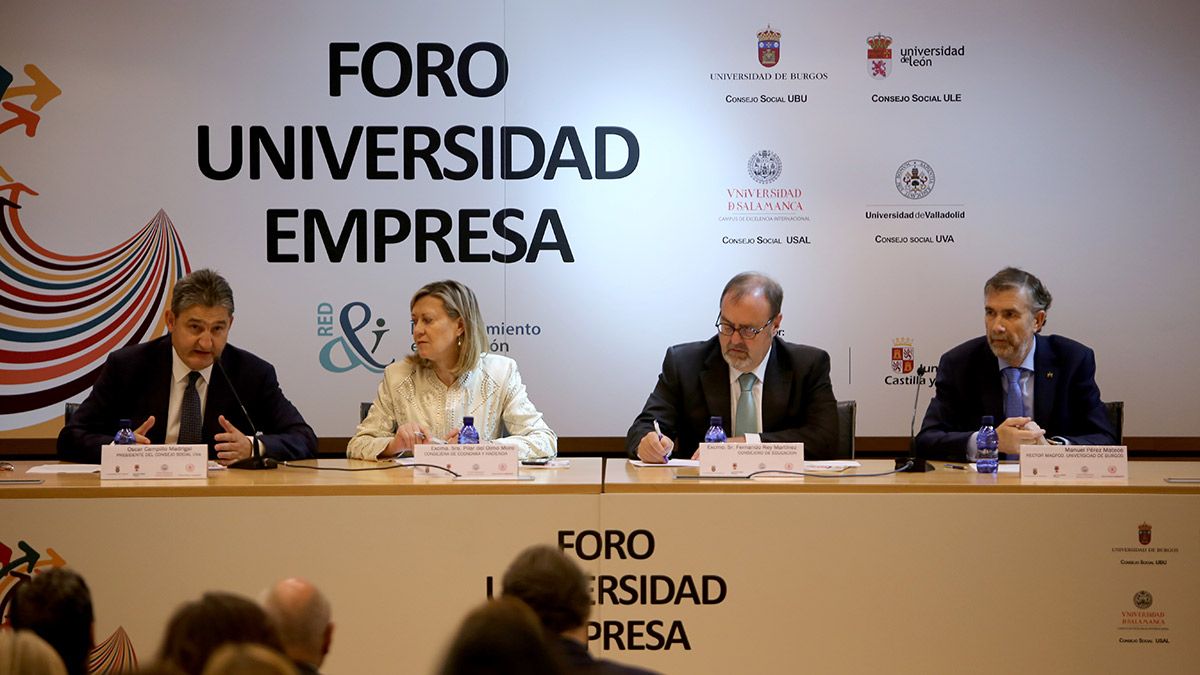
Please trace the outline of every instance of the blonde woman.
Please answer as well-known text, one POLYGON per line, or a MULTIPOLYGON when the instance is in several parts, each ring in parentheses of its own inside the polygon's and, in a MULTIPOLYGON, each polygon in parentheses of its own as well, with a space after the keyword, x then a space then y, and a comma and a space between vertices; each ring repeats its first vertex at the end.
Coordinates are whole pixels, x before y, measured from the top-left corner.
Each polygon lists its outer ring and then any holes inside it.
POLYGON ((427 284, 415 293, 410 303, 413 339, 417 353, 387 367, 372 406, 347 446, 347 457, 361 459, 384 459, 396 456, 436 437, 455 443, 464 416, 472 416, 481 441, 516 445, 521 460, 556 456, 558 439, 528 397, 513 359, 488 352, 485 331, 475 294, 461 282, 447 280, 427 284))

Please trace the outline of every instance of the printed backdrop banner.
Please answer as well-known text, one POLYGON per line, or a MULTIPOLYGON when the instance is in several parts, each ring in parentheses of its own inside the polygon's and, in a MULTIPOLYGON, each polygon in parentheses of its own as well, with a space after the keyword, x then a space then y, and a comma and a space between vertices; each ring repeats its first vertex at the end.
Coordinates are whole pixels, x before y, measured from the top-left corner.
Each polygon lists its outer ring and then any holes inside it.
POLYGON ((1129 435, 1185 435, 1200 316, 1190 307, 1200 280, 1199 194, 1189 180, 1200 146, 1191 112, 1200 108, 1200 57, 1191 46, 1200 6, 1180 0, 1158 3, 1154 11, 1068 0, 1051 3, 927 2, 918 9, 884 2, 630 2, 296 3, 18 2, 6 6, 0 44, 0 264, 4 289, 0 311, 0 428, 9 438, 53 436, 65 402, 83 399, 109 351, 163 334, 162 313, 175 280, 193 268, 215 267, 233 283, 238 303, 231 341, 273 361, 285 391, 322 436, 350 436, 387 363, 411 353, 407 300, 427 281, 452 277, 475 288, 483 308, 492 350, 516 357, 533 400, 563 436, 621 436, 652 387, 667 345, 712 336, 720 288, 738 270, 761 269, 783 282, 785 338, 829 350, 837 398, 858 400, 860 435, 906 435, 917 388, 925 405, 932 380, 915 374, 947 349, 982 332, 981 284, 1009 263, 1039 273, 1056 298, 1046 330, 1080 339, 1096 349, 1103 396, 1127 402, 1129 435))

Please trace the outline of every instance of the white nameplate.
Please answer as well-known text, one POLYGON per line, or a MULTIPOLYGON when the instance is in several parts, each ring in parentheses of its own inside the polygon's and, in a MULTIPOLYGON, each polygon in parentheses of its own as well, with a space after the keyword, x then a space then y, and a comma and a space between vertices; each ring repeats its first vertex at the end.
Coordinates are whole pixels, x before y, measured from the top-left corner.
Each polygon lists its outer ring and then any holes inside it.
POLYGON ((1128 475, 1127 446, 1055 445, 1022 445, 1020 452, 1020 469, 1022 479, 1062 479, 1074 481, 1088 481, 1105 482, 1115 479, 1126 479, 1128 475))
POLYGON ((203 444, 187 445, 155 444, 135 444, 127 445, 110 444, 102 446, 100 479, 207 479, 207 466, 208 446, 203 444))
MULTIPOLYGON (((519 467, 517 447, 513 445, 496 443, 482 443, 478 444, 445 444, 431 445, 421 444, 414 446, 414 463, 441 466, 463 477, 472 478, 517 478, 519 467)), ((429 467, 414 467, 414 472, 418 475, 452 475, 429 467)))
POLYGON ((728 477, 745 476, 761 471, 804 471, 803 443, 729 443, 713 444, 705 443, 700 445, 700 476, 728 477))

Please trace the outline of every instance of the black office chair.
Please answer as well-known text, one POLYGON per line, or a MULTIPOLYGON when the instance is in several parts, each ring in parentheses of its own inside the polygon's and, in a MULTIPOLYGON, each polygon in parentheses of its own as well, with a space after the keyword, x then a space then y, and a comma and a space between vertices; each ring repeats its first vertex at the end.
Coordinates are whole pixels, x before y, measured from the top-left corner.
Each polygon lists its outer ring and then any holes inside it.
POLYGON ((1123 427, 1124 405, 1123 401, 1104 402, 1108 419, 1115 433, 1117 444, 1123 444, 1123 427))
POLYGON ((854 459, 855 453, 856 411, 856 400, 851 400, 837 402, 838 431, 836 459, 854 459))
POLYGON ((70 423, 73 416, 80 406, 80 403, 65 402, 64 421, 64 425, 70 423))
POLYGON ((371 402, 360 402, 360 422, 365 419, 369 412, 373 403, 371 402))

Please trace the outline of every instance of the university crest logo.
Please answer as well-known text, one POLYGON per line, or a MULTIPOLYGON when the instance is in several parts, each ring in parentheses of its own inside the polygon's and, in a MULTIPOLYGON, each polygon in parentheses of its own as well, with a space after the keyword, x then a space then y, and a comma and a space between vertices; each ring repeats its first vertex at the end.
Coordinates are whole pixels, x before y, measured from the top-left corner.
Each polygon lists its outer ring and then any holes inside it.
POLYGON ((892 52, 890 46, 894 40, 890 37, 881 34, 877 34, 866 39, 869 46, 867 53, 867 58, 869 62, 871 78, 876 79, 884 79, 889 75, 892 61, 892 52))
POLYGON ((935 182, 935 175, 931 166, 926 162, 914 159, 906 162, 900 166, 895 175, 895 184, 897 189, 904 197, 915 200, 924 198, 932 192, 935 182))
POLYGON ((758 32, 757 37, 758 60, 763 67, 770 68, 778 64, 780 56, 781 33, 772 29, 769 24, 765 30, 758 32))
POLYGON ((774 182, 780 177, 782 170, 782 161, 777 153, 764 149, 753 153, 747 163, 747 173, 756 183, 767 184, 774 182))

